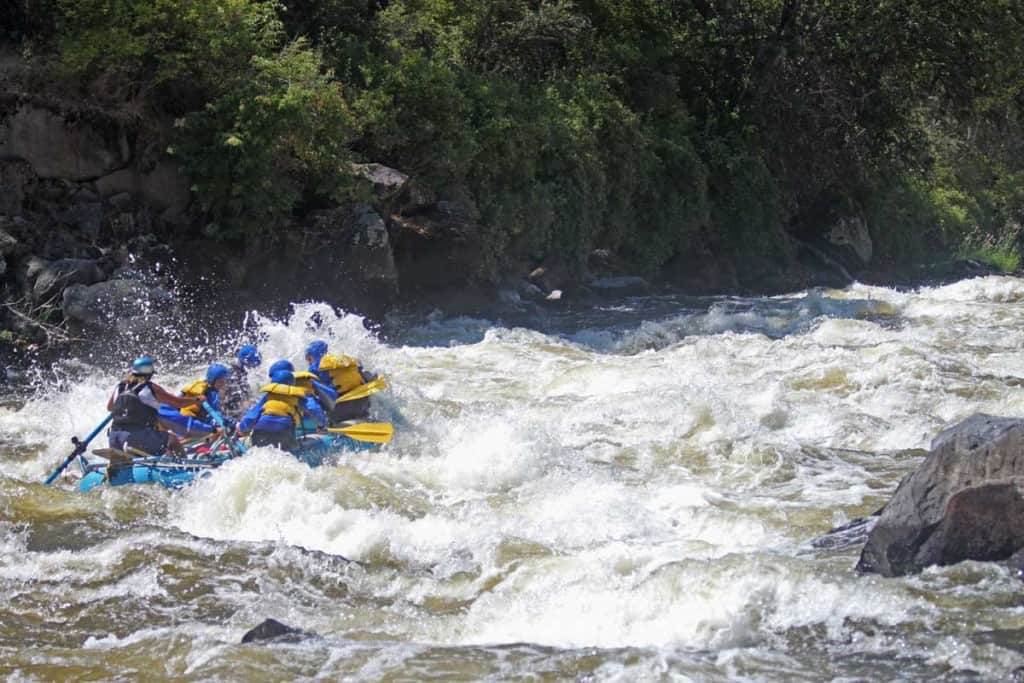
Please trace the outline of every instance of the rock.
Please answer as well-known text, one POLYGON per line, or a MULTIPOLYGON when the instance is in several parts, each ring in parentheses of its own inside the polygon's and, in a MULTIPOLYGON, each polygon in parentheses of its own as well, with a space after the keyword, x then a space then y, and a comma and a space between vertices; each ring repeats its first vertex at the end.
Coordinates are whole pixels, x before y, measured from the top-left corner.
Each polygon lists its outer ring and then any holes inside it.
POLYGON ((90 204, 99 203, 101 198, 97 193, 85 187, 81 187, 71 198, 71 202, 78 204, 90 204))
POLYGON ((173 215, 180 214, 188 208, 191 200, 190 184, 176 163, 168 159, 160 159, 151 170, 143 171, 134 166, 121 169, 96 180, 95 184, 98 192, 104 197, 111 199, 116 196, 127 194, 161 211, 168 211, 173 215))
POLYGON ((720 294, 740 290, 740 283, 735 264, 727 257, 719 258, 710 253, 687 253, 676 256, 663 267, 662 276, 688 293, 698 295, 720 294))
POLYGON ((96 260, 88 259, 78 259, 68 258, 45 263, 41 265, 36 262, 28 277, 32 283, 32 300, 37 304, 47 301, 60 293, 62 289, 74 284, 91 285, 103 279, 104 275, 96 260))
POLYGON ((317 246, 328 250, 320 255, 330 261, 329 271, 343 273, 350 279, 362 284, 388 297, 392 297, 398 294, 398 277, 387 227, 380 215, 370 205, 358 203, 315 214, 313 221, 314 230, 325 237, 317 246))
POLYGON ((48 261, 32 255, 26 262, 24 271, 25 281, 28 284, 32 283, 40 272, 49 265, 48 261))
POLYGON ((63 293, 62 310, 65 320, 72 329, 90 331, 127 331, 167 323, 166 314, 177 310, 174 296, 161 288, 148 286, 135 280, 111 280, 90 285, 74 285, 65 289, 63 293))
POLYGON ((606 277, 593 280, 589 285, 594 289, 604 293, 613 294, 619 296, 637 296, 649 293, 651 289, 650 283, 644 278, 637 276, 618 276, 614 277, 606 277))
POLYGON ((368 181, 372 186, 374 194, 378 199, 385 199, 395 196, 405 187, 409 177, 404 173, 378 163, 368 163, 364 164, 352 164, 352 169, 355 174, 368 181))
POLYGON ((391 214, 391 220, 396 229, 394 233, 394 253, 403 293, 413 295, 424 292, 465 287, 481 276, 481 264, 487 263, 479 225, 480 212, 471 200, 465 198, 442 200, 419 210, 413 215, 391 214))
POLYGON ((525 279, 517 279, 512 283, 514 293, 521 299, 536 301, 544 300, 547 294, 537 286, 525 279))
POLYGON ((838 219, 832 226, 827 235, 828 243, 841 250, 849 250, 858 261, 861 267, 868 265, 871 261, 873 256, 873 244, 867 224, 864 218, 860 216, 846 216, 838 219))
POLYGON ((314 634, 288 626, 276 620, 268 618, 261 623, 244 634, 241 640, 242 644, 272 640, 276 642, 293 643, 315 636, 314 634))
POLYGON ((11 216, 20 214, 23 210, 25 199, 32 194, 38 179, 29 164, 19 161, 0 162, 0 214, 11 216))
POLYGON ((104 214, 102 205, 98 203, 82 203, 73 205, 55 216, 58 221, 78 230, 92 238, 98 237, 103 223, 104 214))
POLYGON ((844 550, 863 545, 871 531, 879 519, 877 515, 866 517, 858 517, 843 525, 830 530, 825 534, 812 540, 810 545, 816 549, 832 551, 844 550))
POLYGON ((1018 483, 989 484, 960 491, 951 498, 941 522, 918 551, 919 561, 926 565, 948 565, 967 559, 986 561, 1006 560, 1024 545, 1024 477, 1018 483))
POLYGON ((18 158, 28 163, 40 178, 59 178, 77 181, 93 179, 107 174, 128 162, 126 131, 112 123, 98 124, 90 123, 83 115, 73 119, 49 110, 23 104, 7 122, 9 135, 3 153, 9 158, 18 158))
POLYGON ((0 256, 5 258, 14 254, 18 251, 19 245, 19 241, 11 235, 2 229, 0 229, 0 256))
POLYGON ((570 269, 566 263, 559 259, 550 258, 545 260, 541 265, 533 270, 528 276, 529 281, 549 293, 559 290, 568 289, 573 283, 573 278, 570 269))
POLYGON ((857 566, 860 571, 896 576, 912 573, 934 564, 946 565, 969 559, 993 561, 1008 559, 1024 545, 1024 420, 977 414, 943 431, 933 440, 930 452, 918 470, 904 478, 890 502, 883 508, 879 521, 870 534, 857 566))
POLYGON ((128 211, 132 209, 135 203, 131 193, 124 192, 123 192, 110 196, 108 201, 112 206, 121 211, 128 211))

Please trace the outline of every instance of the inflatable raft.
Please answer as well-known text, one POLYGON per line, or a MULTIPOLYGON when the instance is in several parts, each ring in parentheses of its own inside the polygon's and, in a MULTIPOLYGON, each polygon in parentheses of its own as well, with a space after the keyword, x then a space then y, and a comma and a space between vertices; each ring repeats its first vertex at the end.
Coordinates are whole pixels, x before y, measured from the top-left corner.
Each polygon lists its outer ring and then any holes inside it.
MULTIPOLYGON (((194 457, 149 456, 132 458, 124 455, 91 461, 84 456, 79 456, 78 463, 83 472, 78 488, 84 492, 103 486, 118 486, 155 483, 170 489, 181 488, 204 476, 209 476, 212 471, 229 461, 245 455, 232 456, 224 444, 209 451, 196 453, 194 457)), ((354 452, 374 448, 380 444, 364 441, 358 441, 342 434, 311 434, 299 438, 299 447, 290 454, 311 467, 319 467, 332 456, 345 452, 354 452)), ((110 454, 110 449, 101 449, 100 453, 110 454)))

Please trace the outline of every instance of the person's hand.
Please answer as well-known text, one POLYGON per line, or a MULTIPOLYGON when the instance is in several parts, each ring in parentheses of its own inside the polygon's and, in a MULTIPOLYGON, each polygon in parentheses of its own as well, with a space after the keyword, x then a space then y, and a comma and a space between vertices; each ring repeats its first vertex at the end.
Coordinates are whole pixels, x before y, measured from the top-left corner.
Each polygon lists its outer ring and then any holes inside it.
POLYGON ((206 400, 202 397, 197 397, 189 397, 192 405, 200 405, 206 400))

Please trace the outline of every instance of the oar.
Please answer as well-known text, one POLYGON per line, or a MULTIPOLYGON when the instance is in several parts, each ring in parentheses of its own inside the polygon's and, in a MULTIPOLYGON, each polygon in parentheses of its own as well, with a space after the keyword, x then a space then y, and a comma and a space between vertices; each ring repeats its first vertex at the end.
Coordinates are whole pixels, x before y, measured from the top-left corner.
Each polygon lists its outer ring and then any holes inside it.
POLYGON ((92 440, 112 420, 113 414, 108 414, 106 418, 86 437, 84 441, 79 441, 77 437, 72 437, 71 441, 76 446, 73 451, 60 465, 57 469, 48 476, 43 485, 50 485, 66 468, 74 459, 84 453, 88 445, 92 440))
POLYGON ((393 438, 393 425, 390 423, 362 423, 346 427, 327 428, 328 433, 342 434, 355 440, 376 443, 387 443, 393 438))
POLYGON ((225 440, 233 457, 238 457, 245 453, 245 447, 240 443, 235 441, 230 434, 221 415, 210 405, 208 401, 204 400, 202 404, 205 410, 214 420, 221 429, 224 435, 225 440))
POLYGON ((352 389, 336 399, 336 404, 343 402, 361 399, 388 388, 388 386, 383 376, 372 381, 352 389))

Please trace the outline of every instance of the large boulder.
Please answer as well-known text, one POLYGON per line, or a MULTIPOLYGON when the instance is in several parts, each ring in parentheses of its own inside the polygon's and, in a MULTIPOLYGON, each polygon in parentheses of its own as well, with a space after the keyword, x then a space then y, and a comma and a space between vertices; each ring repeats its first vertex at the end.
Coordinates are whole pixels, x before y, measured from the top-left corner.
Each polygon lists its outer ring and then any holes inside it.
POLYGON ((4 124, 4 130, 0 138, 0 158, 25 160, 39 178, 58 178, 75 181, 89 180, 103 176, 126 164, 132 155, 126 131, 112 122, 94 122, 80 113, 72 116, 24 103, 4 124))
POLYGON ((99 282, 104 278, 104 274, 97 261, 92 259, 65 258, 47 262, 33 261, 30 265, 29 277, 32 282, 32 298, 35 303, 43 303, 56 296, 66 287, 77 284, 90 285, 99 282))
POLYGON ((373 316, 383 314, 398 295, 398 274, 394 263, 388 227, 378 213, 366 204, 352 204, 318 212, 308 217, 302 225, 291 225, 278 230, 273 236, 249 238, 241 254, 237 246, 205 242, 183 242, 176 245, 176 252, 182 256, 182 267, 175 273, 184 281, 207 281, 213 274, 235 292, 233 302, 235 306, 256 306, 268 311, 286 301, 313 300, 327 302, 345 309, 373 316), (282 299, 281 292, 287 292, 287 299, 282 299))
POLYGON ((147 285, 137 280, 117 279, 90 285, 74 285, 65 289, 63 293, 62 308, 63 315, 70 328, 77 332, 101 332, 137 330, 166 322, 166 315, 176 310, 175 298, 164 289, 147 285))
POLYGON ((352 172, 369 183, 377 200, 386 200, 395 197, 406 185, 409 179, 407 175, 397 170, 378 163, 367 163, 363 164, 352 164, 352 172))
POLYGON ((320 245, 330 247, 328 257, 334 270, 346 272, 354 284, 393 298, 398 292, 398 276, 394 261, 388 229, 382 217, 370 205, 358 203, 317 214, 313 219, 313 232, 324 236, 324 242, 320 245))
POLYGON ((179 165, 168 159, 160 159, 151 168, 143 170, 134 165, 120 169, 95 181, 95 185, 99 194, 108 199, 127 194, 148 205, 167 212, 169 216, 179 215, 187 209, 191 200, 190 182, 182 172, 179 165))
POLYGON ((830 228, 826 236, 827 242, 836 250, 846 256, 845 260, 855 266, 863 267, 869 264, 873 257, 873 242, 865 219, 858 215, 840 217, 830 228))
POLYGON ((394 245, 395 260, 403 293, 414 294, 441 290, 462 288, 472 283, 479 275, 485 261, 484 246, 481 236, 479 210, 471 200, 463 198, 441 200, 410 215, 392 214, 391 219, 397 229, 394 245))
POLYGON ((1024 420, 977 414, 941 432, 932 442, 930 452, 918 470, 904 478, 868 538, 857 567, 861 571, 896 576, 917 572, 930 565, 946 565, 969 559, 991 561, 1007 559, 1024 545, 1024 420))

